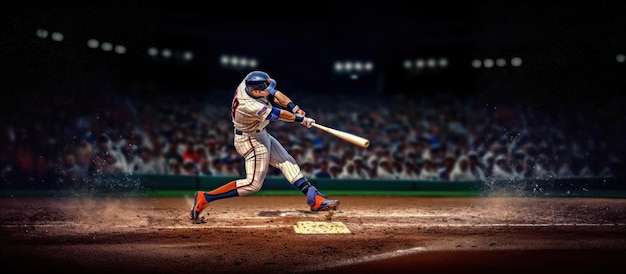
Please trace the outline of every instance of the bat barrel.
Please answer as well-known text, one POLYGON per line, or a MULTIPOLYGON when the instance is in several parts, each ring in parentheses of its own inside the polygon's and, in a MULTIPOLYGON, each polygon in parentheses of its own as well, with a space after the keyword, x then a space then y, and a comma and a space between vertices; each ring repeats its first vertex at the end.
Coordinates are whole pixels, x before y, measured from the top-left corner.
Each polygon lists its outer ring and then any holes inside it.
POLYGON ((353 144, 363 147, 367 148, 370 144, 369 140, 366 139, 362 137, 343 131, 342 131, 324 126, 317 123, 313 123, 312 125, 324 131, 342 139, 353 144))

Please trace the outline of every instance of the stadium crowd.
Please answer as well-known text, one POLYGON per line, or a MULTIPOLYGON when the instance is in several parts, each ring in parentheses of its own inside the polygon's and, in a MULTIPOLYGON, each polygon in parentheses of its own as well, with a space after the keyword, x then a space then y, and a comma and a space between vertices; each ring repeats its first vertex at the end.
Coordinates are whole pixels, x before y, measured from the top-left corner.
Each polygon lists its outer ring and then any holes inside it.
MULTIPOLYGON (((315 128, 308 129, 299 125, 282 122, 271 123, 268 128, 298 161, 306 177, 313 178, 458 181, 481 181, 566 178, 603 178, 620 176, 624 152, 624 102, 612 101, 601 105, 553 106, 549 108, 520 104, 485 102, 475 97, 460 98, 446 95, 412 98, 401 96, 362 95, 314 94, 291 92, 293 98, 315 119, 322 124, 368 138, 372 144, 367 148, 360 148, 315 128)), ((232 145, 233 128, 230 119, 230 91, 193 92, 168 95, 120 90, 80 96, 55 95, 46 93, 27 95, 16 103, 21 112, 3 116, 0 165, 3 187, 69 187, 88 183, 92 175, 106 173, 197 175, 206 176, 244 176, 242 160, 232 145)), ((277 169, 273 169, 267 176, 281 176, 277 169)))

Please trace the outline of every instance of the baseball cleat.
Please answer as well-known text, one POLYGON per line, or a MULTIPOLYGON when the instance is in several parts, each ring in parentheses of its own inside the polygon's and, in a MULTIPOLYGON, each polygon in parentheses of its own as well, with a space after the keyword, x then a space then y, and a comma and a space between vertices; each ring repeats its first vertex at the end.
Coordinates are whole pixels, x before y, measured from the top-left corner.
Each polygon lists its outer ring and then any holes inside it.
POLYGON ((311 207, 311 211, 324 211, 335 210, 340 203, 340 201, 338 200, 333 200, 327 199, 319 203, 319 205, 311 207))
POLYGON ((199 191, 195 192, 194 206, 191 210, 191 219, 193 220, 197 220, 201 212, 208 206, 208 202, 206 200, 205 196, 205 192, 199 191))

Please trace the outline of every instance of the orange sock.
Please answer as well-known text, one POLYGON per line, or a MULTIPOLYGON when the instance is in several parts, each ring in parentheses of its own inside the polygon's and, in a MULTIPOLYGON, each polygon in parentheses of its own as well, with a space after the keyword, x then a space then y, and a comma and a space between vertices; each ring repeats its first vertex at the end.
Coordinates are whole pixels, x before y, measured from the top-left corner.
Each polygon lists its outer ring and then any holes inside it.
POLYGON ((210 195, 218 195, 226 193, 231 191, 237 189, 236 182, 237 181, 232 181, 216 189, 206 193, 210 195))

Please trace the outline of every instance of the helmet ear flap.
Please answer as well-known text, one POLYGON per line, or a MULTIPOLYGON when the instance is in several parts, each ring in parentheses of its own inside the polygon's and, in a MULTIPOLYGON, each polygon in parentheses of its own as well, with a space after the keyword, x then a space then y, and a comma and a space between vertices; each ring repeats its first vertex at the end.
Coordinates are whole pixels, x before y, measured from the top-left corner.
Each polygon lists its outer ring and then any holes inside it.
POLYGON ((269 85, 263 90, 267 91, 271 91, 274 90, 277 84, 275 80, 270 78, 269 80, 268 78, 268 81, 269 85))

